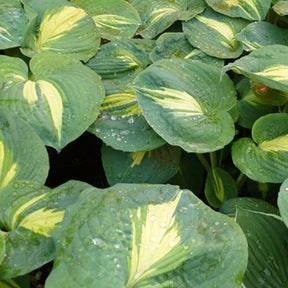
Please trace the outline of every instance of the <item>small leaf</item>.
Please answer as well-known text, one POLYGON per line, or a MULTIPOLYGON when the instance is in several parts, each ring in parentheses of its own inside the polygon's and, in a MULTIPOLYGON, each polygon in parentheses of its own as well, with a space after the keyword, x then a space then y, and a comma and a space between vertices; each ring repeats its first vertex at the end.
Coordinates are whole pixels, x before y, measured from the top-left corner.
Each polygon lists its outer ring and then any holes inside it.
POLYGON ((148 124, 143 116, 134 92, 130 90, 122 93, 118 93, 106 96, 102 103, 99 116, 93 124, 89 127, 88 131, 94 134, 101 139, 102 139, 105 144, 110 146, 115 149, 130 152, 145 151, 154 149, 162 145, 166 142, 156 134, 152 128, 148 124))
POLYGON ((271 0, 215 0, 206 0, 209 6, 210 6, 216 11, 231 17, 241 17, 245 19, 252 20, 264 20, 267 13, 269 9, 271 4, 271 0))
POLYGON ((226 200, 237 197, 237 189, 236 184, 234 180, 231 175, 224 170, 218 167, 209 170, 206 180, 205 187, 205 195, 208 202, 212 207, 219 208, 226 200))
POLYGON ((138 11, 140 15, 142 20, 142 24, 139 30, 139 34, 145 38, 153 38, 171 26, 175 21, 180 20, 187 20, 192 18, 203 11, 207 5, 205 1, 203 0, 185 1, 181 0, 171 1, 161 0, 156 2, 152 0, 143 1, 139 0, 132 0, 132 4, 138 11))
POLYGON ((131 38, 135 33, 137 29, 141 22, 140 16, 134 7, 128 3, 121 0, 100 0, 96 1, 90 0, 72 0, 71 2, 85 10, 88 14, 92 16, 98 30, 102 38, 110 40, 117 38, 131 38))
POLYGON ((237 18, 231 18, 221 14, 217 13, 208 7, 203 13, 196 16, 192 19, 186 22, 183 22, 183 31, 188 40, 193 46, 198 48, 202 51, 211 56, 219 58, 236 58, 241 55, 243 48, 243 44, 235 39, 236 34, 242 30, 248 23, 245 20, 237 18))
POLYGON ((143 151, 130 153, 114 150, 106 146, 102 146, 102 161, 108 183, 111 185, 118 183, 165 183, 176 174, 179 169, 179 165, 181 153, 181 148, 165 145, 161 147, 150 151, 143 151))
POLYGON ((236 39, 244 44, 244 49, 247 51, 252 51, 256 50, 261 47, 275 44, 288 45, 287 33, 286 29, 281 28, 274 24, 267 22, 261 21, 259 22, 254 22, 246 26, 241 32, 236 35, 236 39))
POLYGON ((190 44, 186 38, 184 33, 179 32, 175 33, 168 32, 160 35, 156 42, 156 47, 151 51, 150 56, 153 62, 160 61, 158 60, 165 59, 175 58, 190 59, 199 60, 204 62, 210 64, 221 67, 223 66, 224 62, 223 60, 212 57, 206 54, 200 50, 196 49, 190 44))
POLYGON ((288 176, 288 156, 287 139, 288 129, 287 127, 288 115, 283 113, 276 113, 272 114, 269 114, 258 119, 254 124, 252 128, 252 136, 255 143, 249 138, 242 138, 235 142, 232 147, 232 158, 235 165, 243 173, 253 180, 264 183, 268 182, 271 183, 282 183, 288 176))

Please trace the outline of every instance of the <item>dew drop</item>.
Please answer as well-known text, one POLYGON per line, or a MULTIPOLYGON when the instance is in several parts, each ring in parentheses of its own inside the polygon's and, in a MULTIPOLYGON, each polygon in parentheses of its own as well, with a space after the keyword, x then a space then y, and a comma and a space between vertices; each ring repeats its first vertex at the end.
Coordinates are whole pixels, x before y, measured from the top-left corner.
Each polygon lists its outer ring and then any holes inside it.
POLYGON ((100 238, 96 238, 98 237, 94 238, 93 237, 92 241, 94 245, 101 248, 105 246, 106 244, 106 242, 100 238))
POLYGON ((155 216, 151 216, 150 218, 151 222, 155 221, 155 216))
POLYGON ((115 249, 119 249, 120 248, 120 244, 116 244, 114 245, 115 249))

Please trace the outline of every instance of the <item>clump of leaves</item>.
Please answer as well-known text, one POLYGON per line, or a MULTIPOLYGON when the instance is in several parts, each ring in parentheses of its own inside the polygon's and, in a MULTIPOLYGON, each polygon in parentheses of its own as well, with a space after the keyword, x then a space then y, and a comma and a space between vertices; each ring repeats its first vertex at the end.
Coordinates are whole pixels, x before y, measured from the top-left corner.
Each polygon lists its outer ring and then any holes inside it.
MULTIPOLYGON (((0 287, 33 287, 28 274, 50 263, 45 287, 98 287, 102 288, 179 287, 220 288, 247 287, 287 287, 288 279, 288 211, 287 206, 288 192, 288 37, 288 2, 273 0, 236 1, 200 0, 194 1, 142 0, 49 0, 0 0, 0 262, 0 287), (62 149, 82 135, 86 130, 101 141, 102 164, 110 187, 96 187, 84 182, 72 180, 50 189, 46 180, 50 169, 48 147, 60 153, 62 149)), ((97 173, 97 166, 91 168, 97 173)))

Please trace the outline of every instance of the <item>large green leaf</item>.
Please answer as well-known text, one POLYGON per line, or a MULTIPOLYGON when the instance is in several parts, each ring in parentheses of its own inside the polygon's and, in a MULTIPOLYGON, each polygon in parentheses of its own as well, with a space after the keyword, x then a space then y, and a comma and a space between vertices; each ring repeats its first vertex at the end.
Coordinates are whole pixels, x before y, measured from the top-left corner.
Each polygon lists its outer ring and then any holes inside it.
POLYGON ((133 85, 142 111, 145 118, 155 131, 165 140, 170 144, 180 146, 185 150, 189 152, 209 152, 217 150, 223 147, 233 139, 235 131, 233 121, 228 112, 236 103, 235 90, 232 82, 227 75, 220 82, 220 69, 214 66, 206 64, 200 61, 179 59, 169 59, 159 61, 153 64, 137 76, 133 85))
POLYGON ((141 17, 142 21, 142 25, 139 30, 139 34, 145 38, 153 38, 171 26, 175 21, 180 20, 187 20, 192 18, 203 11, 207 5, 204 0, 177 0, 173 1, 161 0, 156 1, 150 0, 143 1, 141 0, 132 0, 131 3, 138 11, 141 17))
POLYGON ((237 187, 235 182, 231 175, 227 172, 219 167, 214 168, 209 170, 205 183, 205 196, 208 202, 212 207, 219 208, 221 205, 223 203, 229 199, 237 197, 237 187))
POLYGON ((0 190, 2 189, 15 179, 19 179, 35 181, 39 181, 40 183, 44 183, 48 174, 49 164, 48 156, 44 144, 31 128, 22 120, 12 113, 5 113, 1 110, 0 117, 0 190))
POLYGON ((245 27, 241 32, 237 34, 235 38, 240 41, 244 44, 244 49, 247 51, 252 51, 262 47, 275 44, 288 45, 287 30, 280 27, 274 24, 267 22, 262 21, 258 22, 254 22, 245 27))
POLYGON ((59 151, 67 144, 78 137, 91 125, 98 115, 101 103, 104 96, 104 89, 99 76, 94 72, 75 59, 68 56, 45 52, 35 56, 30 62, 30 66, 31 72, 29 76, 26 65, 21 59, 1 55, 1 69, 0 73, 4 80, 4 87, 0 92, 1 96, 0 103, 1 109, 7 109, 15 111, 19 116, 27 121, 35 130, 46 145, 51 146, 59 151))
POLYGON ((43 51, 48 51, 63 54, 67 54, 85 62, 97 53, 98 48, 100 44, 100 37, 92 17, 90 16, 82 9, 74 7, 67 1, 59 1, 55 0, 51 2, 43 0, 35 2, 27 0, 23 2, 26 4, 26 8, 30 13, 30 20, 25 33, 21 50, 26 56, 31 57, 43 51), (33 13, 34 9, 36 10, 34 15, 33 13), (47 9, 44 10, 42 6, 47 9))
POLYGON ((119 183, 143 183, 158 184, 166 182, 176 174, 179 169, 179 165, 181 153, 181 149, 178 147, 166 145, 150 151, 144 151, 129 153, 115 150, 106 146, 102 146, 102 161, 108 183, 112 185, 119 183))
POLYGON ((143 116, 134 92, 130 90, 125 92, 109 95, 105 97, 100 110, 100 114, 96 121, 89 127, 88 131, 94 134, 98 137, 103 140, 104 143, 114 148, 115 149, 129 152, 146 151, 156 148, 164 144, 165 142, 148 124, 143 116))
POLYGON ((209 8, 208 8, 201 14, 196 16, 189 21, 183 23, 183 30, 188 40, 193 46, 198 48, 207 54, 219 58, 237 58, 242 54, 243 48, 243 44, 235 39, 236 34, 242 30, 249 22, 239 18, 232 18, 218 13, 209 8))
POLYGON ((252 20, 264 20, 267 13, 269 9, 271 4, 271 0, 206 0, 209 6, 210 6, 216 11, 231 17, 241 17, 245 19, 252 20))
POLYGON ((287 227, 288 227, 288 179, 286 179, 282 184, 279 191, 277 203, 280 211, 281 216, 283 220, 287 227))
POLYGON ((288 176, 288 128, 287 124, 288 118, 288 114, 280 113, 276 113, 272 114, 269 114, 258 119, 254 124, 252 128, 252 137, 254 142, 249 138, 242 138, 235 142, 232 147, 232 156, 234 164, 245 174, 250 178, 256 181, 261 182, 282 183, 288 176))
POLYGON ((22 38, 24 33, 25 25, 27 24, 28 20, 21 5, 20 1, 16 0, 7 1, 5 0, 1 0, 0 3, 0 49, 5 49, 20 46, 22 41, 22 38))
POLYGON ((275 89, 283 91, 288 92, 288 46, 280 45, 269 45, 260 48, 252 52, 248 55, 243 57, 236 61, 225 66, 223 72, 231 69, 235 72, 244 75, 253 81, 262 83, 262 84, 275 89))
POLYGON ((168 32, 160 35, 160 36, 156 41, 156 47, 151 51, 150 56, 153 62, 158 61, 162 59, 179 58, 199 60, 213 65, 222 67, 224 64, 224 60, 209 56, 200 50, 195 48, 190 44, 186 38, 184 33, 168 32))
POLYGON ((0 268, 0 278, 10 278, 25 274, 39 267, 53 259, 55 252, 54 244, 50 236, 51 231, 62 221, 65 208, 77 200, 81 192, 91 186, 85 183, 73 181, 68 182, 52 190, 40 184, 33 182, 21 181, 17 181, 3 189, 0 193, 1 200, 0 207, 0 228, 5 229, 4 238, 6 250, 4 259, 0 268))
POLYGON ((69 0, 73 3, 79 7, 83 8, 88 14, 92 16, 102 38, 108 39, 110 40, 116 38, 128 38, 133 37, 138 27, 141 23, 140 17, 136 9, 131 5, 122 0, 69 0))
POLYGON ((215 287, 228 288, 239 287, 242 281, 242 276, 246 268, 247 252, 246 240, 238 226, 226 216, 215 212, 204 204, 188 190, 180 190, 175 186, 166 185, 130 184, 119 184, 110 188, 102 190, 96 189, 82 193, 81 200, 67 209, 65 219, 53 236, 57 246, 57 254, 53 269, 46 282, 46 288, 68 287, 72 288, 81 287, 121 288, 142 287, 197 287, 206 288, 215 287))
POLYGON ((279 218, 277 209, 266 202, 260 200, 248 198, 239 198, 225 202, 221 209, 222 212, 230 214, 241 227, 247 237, 249 251, 248 266, 243 281, 245 287, 257 288, 259 287, 280 288, 287 287, 288 279, 288 259, 287 255, 288 235, 288 229, 279 218))
POLYGON ((127 39, 124 40, 113 40, 104 45, 101 46, 96 56, 91 59, 87 64, 90 68, 100 75, 103 81, 105 87, 106 95, 118 93, 128 89, 127 87, 139 72, 146 68, 147 65, 151 63, 149 56, 149 54, 155 42, 151 40, 127 39))

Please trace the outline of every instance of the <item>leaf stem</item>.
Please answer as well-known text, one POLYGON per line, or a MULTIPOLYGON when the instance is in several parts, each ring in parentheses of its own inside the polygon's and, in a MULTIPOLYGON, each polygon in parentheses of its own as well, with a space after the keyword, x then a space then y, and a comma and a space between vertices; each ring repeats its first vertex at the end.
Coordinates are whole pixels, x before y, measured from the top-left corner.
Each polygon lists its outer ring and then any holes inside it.
POLYGON ((245 182, 247 177, 242 173, 240 173, 236 181, 236 185, 238 189, 238 193, 241 191, 242 187, 245 182))
POLYGON ((217 157, 216 152, 211 152, 209 153, 210 157, 210 161, 212 169, 217 167, 217 157))
POLYGON ((202 165, 206 171, 207 173, 211 168, 208 161, 207 160, 203 154, 197 153, 196 154, 197 156, 202 165))

